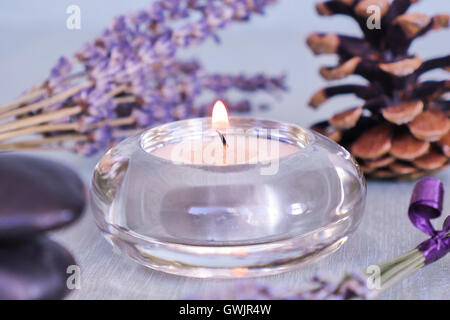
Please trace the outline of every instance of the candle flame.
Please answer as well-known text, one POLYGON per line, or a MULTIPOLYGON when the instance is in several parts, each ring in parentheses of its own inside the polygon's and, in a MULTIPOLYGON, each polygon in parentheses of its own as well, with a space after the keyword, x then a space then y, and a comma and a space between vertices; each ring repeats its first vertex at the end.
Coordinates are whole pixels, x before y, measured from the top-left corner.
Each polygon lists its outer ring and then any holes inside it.
POLYGON ((218 100, 214 105, 212 113, 212 125, 214 129, 220 129, 227 128, 229 124, 227 109, 222 101, 218 100))

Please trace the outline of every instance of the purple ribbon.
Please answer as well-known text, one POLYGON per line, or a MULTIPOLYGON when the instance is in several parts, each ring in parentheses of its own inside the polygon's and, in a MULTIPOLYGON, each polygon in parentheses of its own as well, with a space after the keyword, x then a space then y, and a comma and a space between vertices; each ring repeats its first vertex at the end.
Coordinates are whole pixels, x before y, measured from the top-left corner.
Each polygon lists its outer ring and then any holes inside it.
POLYGON ((425 258, 425 264, 429 264, 434 262, 441 258, 450 252, 450 216, 448 216, 444 222, 442 230, 437 232, 429 220, 437 218, 442 214, 444 189, 442 183, 439 179, 429 177, 421 180, 415 185, 411 199, 408 214, 411 221, 417 228, 432 237, 423 242, 417 247, 423 254, 425 258))

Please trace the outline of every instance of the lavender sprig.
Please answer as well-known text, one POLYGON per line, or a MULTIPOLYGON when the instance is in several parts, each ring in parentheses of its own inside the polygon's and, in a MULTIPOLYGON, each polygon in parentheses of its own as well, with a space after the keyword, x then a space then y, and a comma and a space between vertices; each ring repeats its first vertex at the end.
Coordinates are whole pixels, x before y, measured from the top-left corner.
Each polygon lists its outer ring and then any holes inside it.
POLYGON ((341 280, 321 278, 316 275, 309 284, 309 288, 296 289, 288 288, 277 288, 258 282, 250 282, 244 283, 221 295, 206 296, 207 299, 235 299, 239 300, 248 299, 266 299, 324 300, 377 299, 383 292, 422 268, 442 258, 450 252, 450 215, 444 222, 442 230, 435 230, 430 220, 440 216, 443 206, 443 185, 438 179, 429 177, 421 180, 415 185, 408 212, 408 216, 415 227, 431 236, 414 249, 397 258, 378 265, 372 265, 363 271, 346 274, 341 280))
POLYGON ((31 90, 16 101, 0 108, 0 120, 7 119, 16 123, 13 127, 0 124, 0 141, 14 139, 19 141, 1 144, 0 150, 47 147, 56 144, 61 148, 70 148, 76 152, 87 155, 92 154, 113 144, 127 135, 149 126, 174 120, 207 115, 213 101, 200 101, 207 94, 228 101, 231 112, 248 112, 252 106, 247 99, 236 102, 226 100, 226 93, 233 90, 244 92, 264 91, 274 94, 285 89, 284 76, 270 77, 260 74, 253 76, 208 73, 197 60, 182 60, 177 57, 178 50, 199 44, 211 38, 218 41, 217 32, 233 22, 248 21, 254 14, 263 14, 265 8, 277 0, 156 0, 144 10, 114 18, 110 25, 95 39, 78 50, 73 58, 62 57, 52 69, 48 78, 43 84, 31 90), (42 135, 38 140, 23 140, 30 134, 42 135))
POLYGON ((276 287, 257 281, 241 283, 237 285, 230 290, 223 292, 217 292, 202 298, 210 300, 305 300, 336 300, 359 299, 368 299, 372 298, 371 292, 366 285, 366 277, 359 273, 345 275, 341 280, 325 278, 317 276, 313 277, 301 290, 293 290, 287 287, 276 287))

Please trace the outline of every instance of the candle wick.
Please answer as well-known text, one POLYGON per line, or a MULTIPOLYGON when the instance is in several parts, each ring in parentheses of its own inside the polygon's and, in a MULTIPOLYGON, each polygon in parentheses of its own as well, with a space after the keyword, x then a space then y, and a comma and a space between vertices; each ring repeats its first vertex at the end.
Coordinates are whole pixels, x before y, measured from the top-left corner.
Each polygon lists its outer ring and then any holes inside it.
POLYGON ((217 129, 216 131, 218 134, 221 140, 224 147, 224 148, 227 147, 227 142, 224 135, 219 131, 217 129))

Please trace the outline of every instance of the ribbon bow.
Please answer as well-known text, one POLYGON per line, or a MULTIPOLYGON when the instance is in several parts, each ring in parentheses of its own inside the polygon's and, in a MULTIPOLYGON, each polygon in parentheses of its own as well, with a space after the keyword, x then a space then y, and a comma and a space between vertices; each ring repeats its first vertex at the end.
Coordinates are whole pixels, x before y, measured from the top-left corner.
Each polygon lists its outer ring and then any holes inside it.
POLYGON ((444 189, 442 183, 439 179, 429 177, 421 180, 415 185, 412 196, 408 212, 409 217, 414 226, 425 233, 431 236, 431 238, 423 242, 416 248, 423 253, 425 260, 425 264, 429 264, 434 262, 441 258, 450 252, 450 216, 448 216, 444 222, 442 230, 437 232, 429 220, 437 218, 442 214, 444 189))

